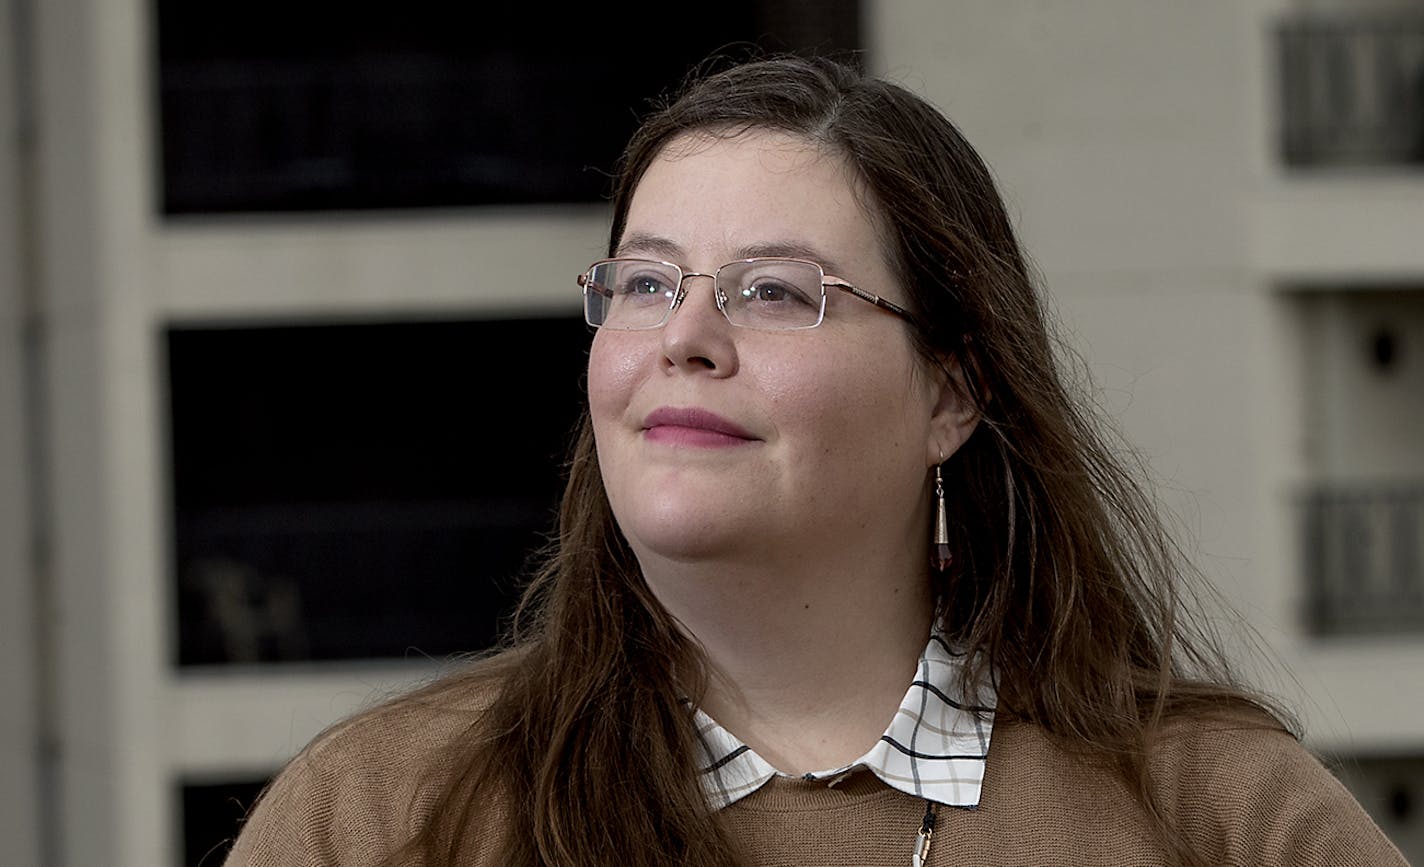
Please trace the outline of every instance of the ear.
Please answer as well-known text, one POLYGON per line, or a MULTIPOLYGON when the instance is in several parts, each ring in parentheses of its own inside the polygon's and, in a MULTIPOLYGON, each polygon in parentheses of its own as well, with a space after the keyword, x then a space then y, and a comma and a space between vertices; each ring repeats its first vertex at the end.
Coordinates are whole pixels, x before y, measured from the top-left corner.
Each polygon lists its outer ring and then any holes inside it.
POLYGON ((946 460, 959 449, 974 431, 981 416, 981 407, 972 399, 961 363, 956 357, 946 356, 932 370, 935 386, 934 404, 931 415, 926 456, 927 466, 933 466, 946 460))

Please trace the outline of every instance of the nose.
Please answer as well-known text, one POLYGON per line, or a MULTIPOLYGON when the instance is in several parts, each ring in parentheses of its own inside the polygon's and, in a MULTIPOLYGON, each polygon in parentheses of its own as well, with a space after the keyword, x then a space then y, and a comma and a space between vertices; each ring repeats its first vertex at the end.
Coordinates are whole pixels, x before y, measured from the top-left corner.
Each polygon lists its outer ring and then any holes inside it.
POLYGON ((704 283, 711 292, 716 292, 713 275, 688 272, 679 288, 679 300, 661 331, 664 362, 667 372, 710 373, 720 377, 729 376, 736 372, 738 360, 733 327, 723 314, 714 297, 703 297, 697 291, 704 283))

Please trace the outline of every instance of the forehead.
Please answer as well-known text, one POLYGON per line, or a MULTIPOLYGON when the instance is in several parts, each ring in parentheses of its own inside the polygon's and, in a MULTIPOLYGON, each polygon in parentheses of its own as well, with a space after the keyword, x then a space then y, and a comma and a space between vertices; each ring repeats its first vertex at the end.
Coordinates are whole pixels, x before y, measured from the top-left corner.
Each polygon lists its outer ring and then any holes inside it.
POLYGON ((619 253, 681 253, 696 268, 744 257, 746 252, 772 248, 799 249, 831 270, 850 270, 840 276, 851 278, 854 272, 885 263, 877 217, 871 212, 863 186, 846 159, 831 148, 792 134, 754 129, 728 137, 700 133, 684 135, 668 143, 649 166, 632 194, 619 253))

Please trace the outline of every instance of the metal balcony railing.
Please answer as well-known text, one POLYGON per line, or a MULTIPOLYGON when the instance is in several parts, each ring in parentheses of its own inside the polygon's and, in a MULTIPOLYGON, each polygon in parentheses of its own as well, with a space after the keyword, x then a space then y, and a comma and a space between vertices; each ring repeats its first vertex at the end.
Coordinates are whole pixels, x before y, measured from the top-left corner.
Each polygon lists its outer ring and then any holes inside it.
POLYGON ((1279 24, 1276 33, 1281 108, 1280 129, 1284 161, 1291 166, 1356 165, 1424 165, 1424 13, 1363 13, 1294 17, 1279 24))
POLYGON ((1307 617, 1309 630, 1316 634, 1424 632, 1424 483, 1402 486, 1333 486, 1317 488, 1306 495, 1302 502, 1304 570, 1307 584, 1307 617))

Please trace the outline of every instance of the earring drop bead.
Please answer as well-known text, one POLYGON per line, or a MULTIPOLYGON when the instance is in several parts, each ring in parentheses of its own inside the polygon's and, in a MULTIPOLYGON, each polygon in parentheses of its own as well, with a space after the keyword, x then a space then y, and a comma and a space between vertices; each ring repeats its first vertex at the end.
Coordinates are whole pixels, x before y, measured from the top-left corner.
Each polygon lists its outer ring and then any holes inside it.
POLYGON ((940 466, 936 464, 934 486, 936 502, 935 530, 931 552, 931 565, 938 571, 946 571, 952 563, 952 557, 947 526, 947 517, 942 476, 940 466))

